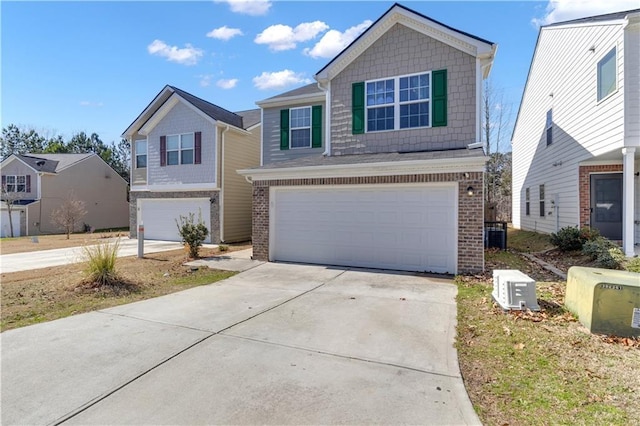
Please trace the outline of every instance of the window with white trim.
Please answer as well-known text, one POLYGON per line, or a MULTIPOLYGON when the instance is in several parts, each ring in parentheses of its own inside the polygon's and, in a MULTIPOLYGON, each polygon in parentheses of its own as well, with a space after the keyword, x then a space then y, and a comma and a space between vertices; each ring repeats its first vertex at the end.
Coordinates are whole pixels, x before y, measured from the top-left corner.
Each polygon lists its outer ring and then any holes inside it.
POLYGON ((525 193, 525 214, 526 216, 530 216, 530 188, 526 188, 525 193))
POLYGON ((607 97, 617 89, 617 75, 616 68, 617 70, 616 51, 616 47, 614 47, 597 63, 597 100, 599 101, 607 97))
POLYGON ((7 175, 3 177, 3 184, 5 187, 5 191, 9 193, 22 192, 27 192, 27 179, 25 175, 7 175))
POLYGON ((141 140, 135 140, 135 156, 136 154, 135 163, 135 168, 147 168, 147 142, 146 138, 141 140))
POLYGON ((389 79, 370 81, 365 82, 366 89, 366 114, 367 132, 413 128, 430 126, 431 72, 401 76, 389 79))
POLYGON ((185 133, 187 134, 171 135, 166 136, 166 164, 169 165, 190 164, 194 164, 194 133, 185 133))
POLYGON ((312 143, 311 132, 311 107, 304 107, 300 108, 290 108, 290 146, 292 149, 301 148, 310 148, 312 143))

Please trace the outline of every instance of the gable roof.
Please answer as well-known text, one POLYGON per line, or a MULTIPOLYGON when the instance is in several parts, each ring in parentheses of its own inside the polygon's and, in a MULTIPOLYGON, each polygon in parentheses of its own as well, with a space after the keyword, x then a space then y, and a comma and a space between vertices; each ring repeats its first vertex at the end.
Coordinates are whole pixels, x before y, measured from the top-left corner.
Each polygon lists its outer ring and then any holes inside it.
POLYGON ((402 5, 395 3, 367 29, 320 70, 315 75, 316 80, 321 81, 330 80, 347 66, 395 24, 400 23, 465 52, 484 60, 484 77, 488 76, 497 47, 495 43, 456 29, 426 16, 402 5))
POLYGON ((29 153, 25 154, 14 154, 3 161, 3 163, 14 158, 22 162, 36 172, 49 173, 53 174, 61 171, 85 159, 98 154, 93 153, 75 154, 70 154, 66 153, 62 154, 34 154, 29 153))
POLYGON ((608 21, 620 20, 626 18, 630 14, 636 13, 640 13, 640 9, 633 9, 631 10, 623 11, 581 18, 565 21, 552 23, 541 27, 541 29, 544 28, 555 27, 559 26, 581 24, 594 23, 598 23, 608 21))
MULTIPOLYGON (((198 97, 176 87, 167 84, 128 127, 123 133, 121 137, 131 136, 146 124, 154 115, 172 96, 176 95, 211 119, 222 122, 241 129, 245 129, 251 126, 246 126, 243 120, 243 116, 227 110, 219 106, 198 97)), ((255 126, 255 123, 250 124, 255 126)))

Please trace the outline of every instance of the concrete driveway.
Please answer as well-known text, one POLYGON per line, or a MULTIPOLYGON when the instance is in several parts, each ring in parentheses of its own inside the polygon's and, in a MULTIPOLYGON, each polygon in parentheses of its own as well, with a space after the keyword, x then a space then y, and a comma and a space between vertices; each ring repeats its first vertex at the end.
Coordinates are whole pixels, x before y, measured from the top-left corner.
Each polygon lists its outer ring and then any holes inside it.
MULTIPOLYGON (((21 253, 9 254, 0 256, 0 273, 6 273, 22 271, 81 262, 83 253, 82 247, 72 247, 70 248, 55 249, 21 253)), ((146 240, 144 246, 144 254, 180 249, 184 247, 181 243, 177 242, 146 240)), ((120 242, 118 257, 131 256, 137 255, 137 239, 122 238, 120 242)))
POLYGON ((463 386, 453 345, 456 324, 455 287, 448 279, 418 277, 407 274, 317 266, 265 263, 217 284, 195 288, 162 297, 1 333, 2 424, 401 424, 479 424, 463 386))

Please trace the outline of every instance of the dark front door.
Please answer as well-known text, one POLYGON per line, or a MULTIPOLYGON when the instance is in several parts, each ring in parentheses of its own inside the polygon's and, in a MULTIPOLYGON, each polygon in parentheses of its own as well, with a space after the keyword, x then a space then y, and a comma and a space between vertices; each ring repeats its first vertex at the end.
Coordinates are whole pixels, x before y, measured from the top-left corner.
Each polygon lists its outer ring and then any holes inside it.
POLYGON ((597 174, 591 175, 590 181, 591 219, 591 226, 599 230, 602 236, 612 240, 622 240, 622 173, 616 174, 597 174))

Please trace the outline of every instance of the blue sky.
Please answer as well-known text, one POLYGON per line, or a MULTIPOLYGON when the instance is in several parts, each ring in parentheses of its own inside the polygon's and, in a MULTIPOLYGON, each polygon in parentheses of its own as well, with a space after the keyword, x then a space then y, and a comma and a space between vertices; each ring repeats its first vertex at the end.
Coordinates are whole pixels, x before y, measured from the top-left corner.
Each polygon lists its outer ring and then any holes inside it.
MULTIPOLYGON (((210 0, 189 2, 150 1, 130 2, 56 2, 4 1, 0 3, 1 25, 1 127, 12 124, 35 129, 48 138, 61 133, 66 139, 78 131, 97 132, 104 142, 118 141, 122 132, 167 83, 233 111, 256 108, 255 102, 313 81, 313 76, 343 47, 386 11, 394 3, 385 1, 326 1, 210 0)), ((504 108, 511 109, 514 120, 524 87, 540 24, 638 7, 636 1, 555 1, 469 1, 409 1, 402 4, 445 24, 497 43, 498 50, 491 76, 494 85, 503 91, 504 108)))

